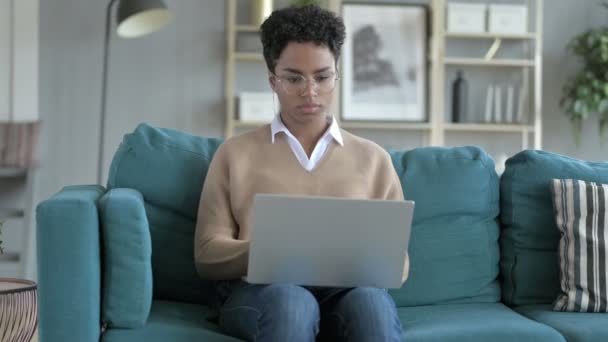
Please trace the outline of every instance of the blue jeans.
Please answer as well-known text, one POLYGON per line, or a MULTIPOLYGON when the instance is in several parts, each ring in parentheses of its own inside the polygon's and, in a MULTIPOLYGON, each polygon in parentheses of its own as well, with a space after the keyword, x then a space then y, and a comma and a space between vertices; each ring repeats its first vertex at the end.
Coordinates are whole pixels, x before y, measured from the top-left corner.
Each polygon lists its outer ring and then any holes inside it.
POLYGON ((255 285, 240 281, 218 282, 217 290, 222 304, 220 308, 219 324, 224 333, 248 341, 273 341, 287 342, 314 341, 318 338, 323 341, 372 341, 376 342, 389 341, 401 341, 401 325, 394 302, 385 289, 363 287, 357 288, 304 287, 286 284, 255 285))

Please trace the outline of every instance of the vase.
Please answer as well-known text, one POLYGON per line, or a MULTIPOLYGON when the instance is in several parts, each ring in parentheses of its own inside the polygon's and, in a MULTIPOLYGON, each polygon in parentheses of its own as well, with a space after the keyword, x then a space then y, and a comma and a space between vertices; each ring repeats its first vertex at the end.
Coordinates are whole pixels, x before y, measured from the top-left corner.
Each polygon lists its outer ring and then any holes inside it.
POLYGON ((457 123, 464 122, 467 110, 468 100, 468 82, 463 78, 463 73, 460 69, 457 73, 457 77, 454 81, 452 85, 452 122, 457 123))

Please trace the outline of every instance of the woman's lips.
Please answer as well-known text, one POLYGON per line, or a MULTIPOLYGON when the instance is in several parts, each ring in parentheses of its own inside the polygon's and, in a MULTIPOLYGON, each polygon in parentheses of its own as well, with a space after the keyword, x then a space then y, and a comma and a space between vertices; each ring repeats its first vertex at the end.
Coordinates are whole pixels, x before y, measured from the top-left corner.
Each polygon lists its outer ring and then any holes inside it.
POLYGON ((298 110, 299 109, 304 112, 314 112, 318 111, 321 107, 320 105, 314 104, 306 104, 298 106, 298 110))

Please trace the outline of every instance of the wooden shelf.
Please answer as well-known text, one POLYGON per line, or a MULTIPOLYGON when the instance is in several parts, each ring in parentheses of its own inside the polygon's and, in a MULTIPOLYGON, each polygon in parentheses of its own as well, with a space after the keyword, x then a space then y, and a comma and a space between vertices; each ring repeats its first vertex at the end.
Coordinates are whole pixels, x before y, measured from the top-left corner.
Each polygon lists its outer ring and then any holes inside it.
POLYGON ((7 262, 16 263, 20 261, 20 254, 15 252, 6 252, 6 250, 4 254, 0 254, 0 262, 7 262))
MULTIPOLYGON (((390 130, 401 131, 405 130, 416 131, 423 131, 432 129, 430 123, 424 123, 392 122, 368 122, 346 121, 342 121, 338 123, 340 127, 346 129, 359 129, 382 130, 390 130)), ((237 121, 234 121, 234 128, 254 128, 270 123, 265 121, 237 121)))
MULTIPOLYGON (((494 124, 472 123, 447 123, 443 125, 446 131, 495 132, 522 132, 525 130, 531 132, 535 131, 533 126, 514 124, 494 124)), ((431 124, 427 123, 382 122, 367 122, 341 121, 339 124, 340 127, 346 129, 360 129, 383 130, 403 130, 420 131, 431 130, 431 124)), ((237 121, 234 121, 234 128, 254 128, 270 123, 265 121, 237 121)), ((4 211, 0 209, 0 215, 4 211)))
POLYGON ((0 177, 24 177, 27 173, 27 169, 21 168, 0 168, 0 177))
POLYGON ((10 218, 22 218, 26 215, 23 209, 13 208, 0 208, 0 221, 10 218))
POLYGON ((534 132, 534 128, 533 126, 517 124, 495 124, 491 123, 487 124, 481 123, 446 123, 443 128, 447 131, 479 132, 523 132, 527 131, 530 132, 534 132))
POLYGON ((237 120, 233 122, 235 128, 252 128, 259 127, 263 125, 267 124, 270 122, 260 121, 241 121, 237 120))
POLYGON ((241 61, 258 62, 263 62, 264 58, 262 54, 260 53, 244 53, 240 52, 238 53, 234 53, 234 56, 235 60, 241 61))
POLYGON ((384 130, 405 130, 422 131, 431 129, 431 125, 428 123, 420 123, 414 122, 410 123, 406 122, 368 122, 346 121, 341 121, 339 124, 341 128, 348 129, 361 129, 384 130))
POLYGON ((533 67, 535 64, 533 60, 517 59, 498 59, 486 60, 482 58, 453 58, 445 58, 444 63, 447 65, 459 65, 482 66, 494 66, 517 67, 533 67))
POLYGON ((235 28, 236 32, 251 33, 256 33, 259 31, 259 27, 258 27, 254 25, 236 25, 235 28))
POLYGON ((532 40, 536 39, 536 33, 514 34, 487 33, 464 33, 450 32, 446 32, 446 37, 449 38, 477 39, 502 39, 525 40, 532 40))

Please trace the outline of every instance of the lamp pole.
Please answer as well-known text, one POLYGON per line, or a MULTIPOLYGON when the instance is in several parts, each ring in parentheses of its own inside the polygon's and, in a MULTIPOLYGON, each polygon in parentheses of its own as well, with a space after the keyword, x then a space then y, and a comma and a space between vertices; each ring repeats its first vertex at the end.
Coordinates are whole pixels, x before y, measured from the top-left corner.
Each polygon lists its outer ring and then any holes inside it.
MULTIPOLYGON (((161 28, 169 22, 170 16, 167 7, 162 0, 121 0, 118 7, 117 13, 118 35, 125 38, 134 38, 144 36, 161 28)), ((111 17, 113 5, 119 0, 110 0, 106 9, 105 27, 103 59, 101 104, 98 149, 97 180, 98 185, 102 185, 106 120, 109 59, 109 52, 112 22, 111 17)))
POLYGON ((103 164, 104 154, 105 132, 106 110, 107 92, 108 67, 110 34, 111 28, 111 12, 113 6, 117 0, 111 0, 108 4, 106 9, 104 46, 103 59, 102 82, 101 111, 100 114, 100 131, 99 135, 97 175, 97 184, 102 185, 103 164))

